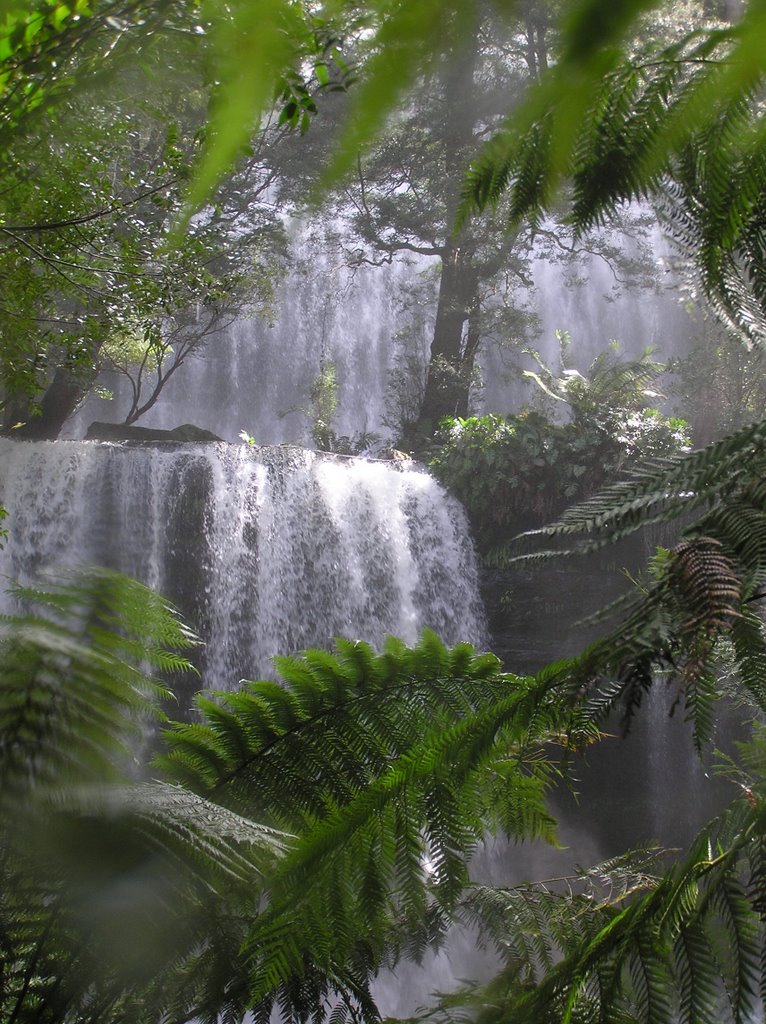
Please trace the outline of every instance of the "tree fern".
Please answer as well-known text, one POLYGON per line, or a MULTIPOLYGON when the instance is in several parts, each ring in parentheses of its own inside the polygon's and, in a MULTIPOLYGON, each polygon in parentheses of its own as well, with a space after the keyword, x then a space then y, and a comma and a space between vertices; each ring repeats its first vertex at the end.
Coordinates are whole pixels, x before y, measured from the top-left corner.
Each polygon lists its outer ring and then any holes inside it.
POLYGON ((766 656, 766 638, 762 621, 741 598, 742 577, 715 539, 703 537, 679 544, 656 560, 654 574, 641 591, 631 593, 622 604, 625 614, 614 628, 575 657, 552 664, 538 674, 538 682, 571 694, 575 708, 582 706, 588 721, 605 720, 616 709, 621 709, 623 724, 627 728, 649 690, 663 674, 676 682, 676 697, 667 710, 681 702, 693 727, 695 743, 700 749, 712 736, 720 691, 716 668, 724 644, 751 702, 763 710, 764 691, 762 678, 766 656))
MULTIPOLYGON (((203 722, 173 726, 166 736, 170 751, 158 764, 171 778, 246 815, 298 833, 298 840, 269 879, 269 909, 252 922, 244 945, 250 1006, 288 998, 298 976, 342 978, 344 966, 366 951, 365 978, 396 950, 405 948, 400 929, 423 931, 422 921, 431 919, 439 932, 442 916, 452 914, 468 877, 467 863, 473 848, 491 824, 517 837, 553 835, 544 795, 561 771, 545 752, 544 744, 565 735, 569 710, 548 687, 500 672, 496 658, 476 655, 467 644, 448 649, 428 631, 413 650, 391 640, 378 656, 365 644, 338 642, 334 653, 308 651, 301 658, 277 659, 283 683, 248 683, 240 693, 201 697, 198 702, 203 722)), ((572 727, 573 743, 595 732, 584 718, 572 727)))
POLYGON ((575 700, 582 693, 592 710, 607 713, 621 702, 627 724, 659 673, 669 674, 679 682, 678 696, 694 726, 696 745, 701 746, 712 734, 718 692, 717 663, 724 647, 738 672, 740 683, 755 705, 764 710, 766 647, 763 622, 756 608, 766 593, 766 495, 763 482, 765 424, 761 421, 692 454, 646 464, 596 496, 567 510, 556 524, 522 535, 515 544, 530 547, 548 538, 562 547, 517 555, 515 561, 534 562, 565 553, 594 551, 656 522, 686 521, 678 544, 656 557, 646 581, 604 611, 620 623, 576 658, 548 667, 539 677, 553 686, 568 686, 575 700))
MULTIPOLYGON (((651 462, 627 473, 625 478, 586 501, 567 510, 557 523, 525 535, 530 538, 543 537, 573 539, 579 552, 590 551, 623 538, 648 525, 678 519, 717 501, 722 514, 742 492, 760 501, 756 487, 766 439, 766 422, 758 422, 704 448, 689 454, 651 462)), ((754 539, 764 540, 760 531, 754 539)), ((531 560, 541 557, 533 554, 531 560)))
POLYGON ((170 781, 149 781, 136 775, 143 724, 167 692, 147 675, 147 669, 176 669, 185 663, 167 645, 183 648, 195 641, 164 602, 141 586, 104 571, 16 594, 29 611, 6 621, 1 704, 4 823, 15 822, 3 839, 5 896, 0 903, 0 940, 5 966, 2 1012, 13 1019, 39 1010, 40 1019, 128 1020, 241 1018, 249 1012, 263 1022, 275 1008, 291 1019, 320 1021, 337 1006, 371 1021, 377 1014, 369 985, 379 969, 402 955, 421 955, 457 913, 473 848, 490 827, 518 837, 554 835, 545 795, 561 774, 549 745, 583 742, 597 733, 585 714, 572 719, 566 689, 561 696, 547 684, 502 673, 496 659, 464 644, 448 649, 430 632, 412 649, 392 639, 379 655, 365 644, 338 641, 334 652, 314 651, 277 661, 284 683, 253 682, 237 693, 200 695, 196 722, 170 725, 160 737, 169 751, 155 763, 170 781))
POLYGON ((171 650, 187 648, 196 640, 160 598, 141 585, 105 571, 91 570, 86 574, 51 582, 45 589, 15 588, 17 600, 46 609, 47 618, 31 615, 5 616, 0 622, 3 656, 0 663, 0 765, 5 793, 23 787, 114 778, 143 730, 145 714, 159 716, 158 700, 169 695, 145 670, 189 668, 184 658, 171 650))
MULTIPOLYGON (((466 896, 466 910, 507 960, 503 971, 488 987, 468 989, 461 1000, 479 1007, 479 1019, 486 1021, 608 1020, 704 1022, 749 1020, 759 1013, 762 953, 764 942, 759 906, 763 850, 764 807, 749 787, 747 795, 701 831, 687 856, 667 868, 668 853, 660 851, 629 855, 572 877, 508 889, 479 888, 466 896)), ((444 1005, 441 1015, 451 1020, 449 1007, 444 1005)), ((762 736, 755 743, 762 750, 762 736)))
POLYGON ((182 966, 212 939, 216 919, 230 937, 228 960, 241 944, 241 932, 225 921, 233 912, 255 914, 262 879, 291 840, 185 790, 134 778, 149 714, 161 718, 157 701, 168 693, 147 672, 189 666, 178 652, 196 641, 164 601, 141 584, 98 569, 55 581, 42 588, 18 590, 16 596, 30 607, 28 613, 4 618, 0 670, 0 755, 3 887, 0 914, 3 984, 0 988, 0 1011, 6 1019, 69 1020, 88 1018, 154 1020, 173 995, 173 981, 183 976, 182 966), (164 989, 155 985, 158 972, 163 973, 164 989), (46 616, 32 613, 41 606, 46 616))

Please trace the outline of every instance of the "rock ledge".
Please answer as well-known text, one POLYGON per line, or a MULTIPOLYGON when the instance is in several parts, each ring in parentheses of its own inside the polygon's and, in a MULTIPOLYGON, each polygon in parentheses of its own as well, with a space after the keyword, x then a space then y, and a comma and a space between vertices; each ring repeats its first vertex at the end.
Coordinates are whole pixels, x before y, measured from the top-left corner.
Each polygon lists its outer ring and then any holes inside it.
POLYGON ((223 440, 212 432, 191 424, 183 424, 170 430, 165 430, 157 428, 94 421, 90 425, 85 436, 85 440, 113 441, 176 442, 219 442, 223 440))

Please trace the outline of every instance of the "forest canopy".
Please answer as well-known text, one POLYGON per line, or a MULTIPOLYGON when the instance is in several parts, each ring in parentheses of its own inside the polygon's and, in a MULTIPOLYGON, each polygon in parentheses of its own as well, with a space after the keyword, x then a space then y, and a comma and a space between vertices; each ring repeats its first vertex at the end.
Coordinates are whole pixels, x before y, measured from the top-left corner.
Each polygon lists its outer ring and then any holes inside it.
POLYGON ((7 314, 2 365, 4 429, 53 438, 105 368, 123 378, 132 395, 127 423, 149 411, 174 373, 243 313, 268 313, 287 261, 281 212, 342 193, 358 210, 354 227, 362 244, 345 258, 378 263, 409 252, 436 256, 441 278, 426 380, 399 396, 406 440, 418 448, 445 414, 465 416, 479 350, 495 337, 525 338, 535 330, 520 295, 529 287, 529 261, 548 243, 556 259, 598 249, 622 277, 634 272, 592 232, 602 222, 631 216, 628 200, 650 198, 722 322, 750 345, 762 336, 760 230, 762 25, 752 4, 733 17, 702 8, 666 11, 658 4, 620 2, 606 19, 600 2, 515 5, 429 2, 308 5, 275 0, 265 4, 134 3, 10 5, 3 22, 0 130, 4 179, 2 304, 7 314), (508 293, 500 307, 494 299, 501 279, 508 293), (433 194, 426 212, 418 195, 433 194))

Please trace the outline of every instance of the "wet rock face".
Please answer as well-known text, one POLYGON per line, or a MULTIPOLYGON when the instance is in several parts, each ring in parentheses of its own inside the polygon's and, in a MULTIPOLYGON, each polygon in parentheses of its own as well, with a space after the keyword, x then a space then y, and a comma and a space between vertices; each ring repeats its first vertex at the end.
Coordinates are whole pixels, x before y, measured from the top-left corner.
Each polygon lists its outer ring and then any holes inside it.
POLYGON ((88 428, 85 439, 116 442, 124 441, 161 442, 165 441, 202 443, 207 442, 221 442, 221 438, 212 432, 191 424, 183 424, 170 430, 148 427, 93 421, 88 428))

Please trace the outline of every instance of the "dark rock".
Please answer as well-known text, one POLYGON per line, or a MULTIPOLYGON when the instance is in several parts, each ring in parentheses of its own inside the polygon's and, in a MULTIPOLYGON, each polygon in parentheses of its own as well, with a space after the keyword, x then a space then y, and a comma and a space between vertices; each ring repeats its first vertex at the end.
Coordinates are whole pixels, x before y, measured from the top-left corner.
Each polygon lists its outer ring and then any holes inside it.
POLYGON ((170 430, 165 430, 157 428, 94 421, 89 425, 85 438, 87 440, 113 441, 174 442, 218 442, 224 440, 211 432, 191 424, 184 424, 170 430))
POLYGON ((183 424, 170 431, 173 439, 183 441, 212 442, 220 442, 224 440, 212 432, 196 426, 192 424, 183 424))

